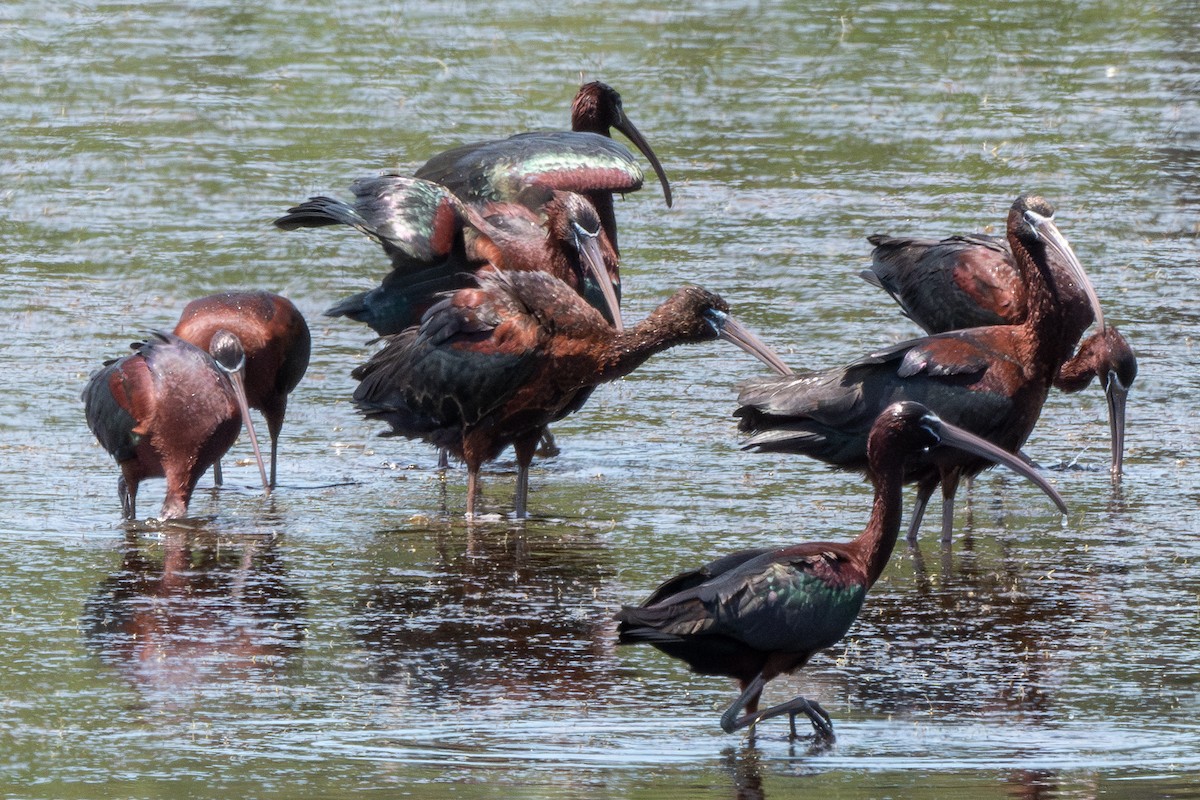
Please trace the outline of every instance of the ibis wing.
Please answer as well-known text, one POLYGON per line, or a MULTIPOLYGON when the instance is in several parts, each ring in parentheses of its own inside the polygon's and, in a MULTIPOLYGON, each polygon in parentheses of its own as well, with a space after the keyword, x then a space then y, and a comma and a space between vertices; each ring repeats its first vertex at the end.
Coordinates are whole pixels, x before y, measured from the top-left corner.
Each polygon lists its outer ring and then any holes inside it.
POLYGON ((517 134, 506 139, 474 143, 446 151, 432 158, 415 173, 417 177, 443 185, 467 202, 507 200, 513 199, 531 185, 582 193, 594 191, 625 193, 640 189, 644 179, 641 167, 627 147, 605 136, 586 132, 558 131, 517 134))
POLYGON ((343 224, 354 228, 378 243, 392 261, 393 269, 405 273, 425 270, 444 261, 460 250, 466 214, 459 200, 445 187, 428 181, 392 174, 360 179, 351 184, 356 199, 353 205, 334 198, 317 196, 288 210, 275 224, 285 230, 343 224))
POLYGON ((519 300, 497 289, 489 278, 487 288, 459 290, 432 306, 419 325, 387 338, 385 347, 352 373, 360 382, 353 401, 367 416, 388 421, 396 434, 419 437, 437 429, 459 429, 477 423, 512 397, 536 367, 536 343, 540 331, 519 300))
MULTIPOLYGON (((732 568, 649 605, 623 609, 620 615, 622 641, 680 641, 699 636, 727 637, 762 651, 800 651, 828 646, 841 637, 857 615, 866 591, 861 583, 843 579, 844 558, 819 543, 771 551, 746 551, 725 558, 732 568)), ((692 573, 685 573, 674 580, 688 582, 692 573)))
POLYGON ((874 235, 867 238, 873 246, 871 271, 863 274, 864 278, 887 291, 900 306, 905 314, 927 332, 934 333, 980 326, 1008 324, 1019 321, 1025 314, 1024 293, 1006 238, 972 234, 939 240, 874 235))
POLYGON ((134 458, 138 438, 133 432, 137 423, 128 409, 128 398, 124 407, 116 395, 123 389, 120 373, 121 362, 112 361, 93 373, 82 393, 87 424, 103 448, 119 462, 134 458))
POLYGON ((740 418, 739 429, 750 435, 742 447, 767 451, 798 452, 846 469, 865 469, 867 432, 879 413, 892 403, 910 399, 923 403, 948 422, 979 432, 987 430, 1012 409, 1012 400, 1001 391, 989 391, 989 372, 1021 369, 989 344, 993 335, 969 331, 959 331, 905 342, 869 355, 843 368, 746 382, 742 386, 735 416, 740 418))

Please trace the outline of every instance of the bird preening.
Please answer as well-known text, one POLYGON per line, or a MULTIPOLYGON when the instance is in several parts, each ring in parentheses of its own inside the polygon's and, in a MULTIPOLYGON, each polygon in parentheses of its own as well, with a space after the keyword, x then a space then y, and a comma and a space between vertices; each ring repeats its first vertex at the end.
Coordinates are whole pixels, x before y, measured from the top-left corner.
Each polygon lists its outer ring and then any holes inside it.
MULTIPOLYGON (((1010 208, 1007 226, 1008 241, 1024 288, 1026 309, 1019 322, 953 330, 904 342, 871 353, 845 366, 744 382, 739 398, 739 428, 748 435, 742 446, 758 451, 803 454, 842 470, 865 471, 868 431, 881 410, 897 400, 920 401, 944 419, 1015 453, 1021 448, 1036 424, 1050 387, 1093 317, 1103 330, 1103 316, 1094 289, 1068 242, 1053 221, 1054 209, 1043 197, 1022 194, 1010 208)), ((940 484, 943 496, 942 539, 949 541, 953 527, 953 501, 959 481, 988 467, 990 462, 956 451, 940 451, 909 460, 905 479, 919 485, 908 529, 908 538, 916 538, 928 499, 940 484)))
MULTIPOLYGON (((625 321, 620 305, 631 289, 623 283, 614 196, 639 191, 646 179, 638 155, 648 161, 671 208, 672 190, 658 156, 627 116, 620 95, 604 83, 582 85, 571 106, 571 130, 523 133, 455 147, 432 156, 409 175, 393 170, 349 181, 351 199, 319 194, 292 205, 273 222, 278 229, 350 228, 367 237, 383 278, 330 305, 325 315, 365 326, 378 346, 344 371, 358 383, 346 399, 365 419, 387 425, 380 435, 422 441, 466 463, 466 518, 480 518, 483 468, 511 446, 518 466, 512 516, 530 517, 530 465, 553 424, 581 410, 597 387, 630 374, 650 358, 676 346, 725 339, 763 363, 772 376, 734 375, 726 364, 707 371, 709 379, 740 391, 735 415, 747 463, 800 454, 866 478, 874 491, 866 526, 850 541, 808 541, 736 551, 665 581, 645 601, 617 612, 619 644, 650 644, 702 674, 736 679, 740 693, 719 719, 725 733, 751 729, 771 717, 807 718, 820 742, 834 740, 832 717, 817 700, 801 696, 760 709, 764 687, 844 638, 886 568, 903 524, 905 485, 917 484, 906 535, 915 540, 930 496, 942 488, 942 539, 949 541, 959 481, 999 464, 1032 482, 1066 514, 1066 503, 1022 453, 1052 387, 1074 393, 1098 380, 1109 403, 1112 476, 1124 469, 1125 403, 1138 366, 1131 344, 1104 317, 1097 295, 1045 197, 1022 193, 1010 205, 1004 237, 970 235, 931 239, 871 235, 872 265, 862 276, 888 293, 925 336, 877 348, 845 365, 796 371, 736 317, 720 294, 685 282, 637 323, 625 321), (611 137, 623 133, 638 153, 611 137)), ((313 335, 293 302, 267 291, 236 291, 205 296, 187 305, 172 333, 154 332, 92 375, 82 393, 88 426, 119 467, 118 494, 125 519, 136 518, 138 485, 148 477, 166 477, 162 519, 184 517, 200 477, 210 467, 221 485, 221 461, 245 425, 266 495, 278 485, 279 439, 290 397, 309 367, 313 335), (258 444, 249 409, 264 416, 270 439, 269 475, 258 444)))

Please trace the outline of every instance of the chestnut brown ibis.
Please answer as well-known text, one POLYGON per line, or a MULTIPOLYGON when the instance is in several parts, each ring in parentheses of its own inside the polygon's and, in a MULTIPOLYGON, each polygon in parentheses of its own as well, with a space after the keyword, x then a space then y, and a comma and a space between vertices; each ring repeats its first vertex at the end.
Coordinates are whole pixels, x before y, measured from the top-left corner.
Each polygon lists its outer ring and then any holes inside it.
POLYGON ((164 476, 168 484, 160 518, 169 519, 184 517, 199 477, 235 443, 240 425, 245 423, 265 487, 268 482, 248 409, 243 381, 245 357, 241 343, 234 334, 220 329, 211 337, 207 352, 170 333, 152 332, 145 342, 134 344, 134 353, 108 363, 92 375, 82 394, 88 425, 106 451, 116 460, 121 470, 118 493, 126 520, 135 518, 137 487, 144 478, 164 476))
POLYGON ((572 131, 520 133, 506 139, 478 142, 454 148, 432 157, 414 175, 445 185, 464 200, 511 200, 531 185, 582 193, 595 205, 610 243, 616 250, 618 240, 612 194, 624 194, 641 188, 644 175, 627 148, 610 139, 614 128, 626 136, 649 161, 661 183, 668 208, 673 204, 670 185, 662 165, 647 141, 625 114, 620 94, 603 82, 590 82, 581 87, 572 103, 572 131))
POLYGON ((352 373, 360 382, 353 401, 366 417, 387 422, 392 430, 383 434, 424 440, 455 453, 468 466, 467 516, 475 514, 479 469, 509 445, 514 445, 518 467, 515 513, 519 519, 526 516, 529 466, 536 446, 547 425, 578 407, 579 395, 600 384, 627 375, 654 354, 678 344, 722 338, 729 340, 781 371, 788 369, 762 342, 728 314, 728 305, 718 296, 697 287, 683 287, 639 324, 620 333, 565 283, 544 272, 494 271, 476 274, 477 287, 459 290, 430 308, 419 325, 387 338, 385 346, 352 373))
POLYGON ((416 323, 440 294, 472 285, 471 274, 482 269, 543 270, 569 283, 620 328, 619 277, 616 254, 603 232, 597 212, 587 199, 575 193, 530 187, 514 201, 477 203, 461 201, 445 187, 425 180, 394 175, 362 179, 353 183, 354 204, 321 195, 294 207, 274 223, 283 230, 348 224, 381 245, 393 266, 379 287, 351 296, 324 312, 330 316, 344 316, 363 322, 382 335, 395 334, 416 323))
POLYGON ((612 87, 600 81, 592 81, 581 86, 573 101, 571 113, 572 130, 578 132, 588 132, 610 137, 613 128, 628 138, 650 163, 662 187, 666 205, 671 208, 673 200, 671 189, 664 169, 650 145, 625 113, 621 95, 612 87))
MULTIPOLYGON (((882 409, 899 400, 921 401, 943 419, 1015 453, 1031 433, 1060 365, 1070 357, 1078 338, 1080 310, 1061 301, 1064 277, 1083 290, 1097 321, 1103 318, 1094 291, 1069 245, 1053 221, 1053 207, 1042 197, 1022 195, 1013 203, 1008 216, 1008 236, 1026 292, 1027 313, 1022 323, 957 330, 908 341, 868 355, 844 367, 784 377, 748 381, 743 385, 736 413, 741 431, 750 434, 743 447, 753 450, 806 454, 841 469, 864 471, 867 467, 866 443, 871 425, 882 409)), ((907 478, 918 483, 918 495, 908 533, 914 539, 929 498, 940 482, 943 493, 942 539, 949 540, 953 525, 953 499, 960 477, 974 476, 990 463, 949 449, 909 460, 907 478)))
MULTIPOLYGON (((245 355, 245 393, 249 407, 259 410, 265 418, 271 441, 269 487, 276 487, 278 438, 285 416, 289 394, 295 389, 307 370, 311 351, 311 335, 304 317, 289 299, 265 291, 221 292, 195 300, 186 306, 174 331, 175 335, 201 348, 206 348, 218 330, 225 330, 234 334, 242 345, 245 355)), ((214 479, 220 484, 220 460, 214 464, 214 479)))
MULTIPOLYGON (((886 291, 900 306, 904 314, 929 334, 965 328, 1021 322, 1027 312, 1025 290, 1006 239, 974 233, 940 240, 876 235, 867 237, 873 248, 871 269, 862 273, 862 278, 886 291)), ((1075 355, 1062 365, 1053 385, 1063 392, 1080 392, 1097 378, 1106 395, 1111 435, 1111 473, 1116 479, 1122 472, 1126 401, 1130 387, 1137 374, 1137 361, 1130 344, 1113 325, 1102 324, 1101 329, 1084 340, 1075 355)), ((1080 336, 1092 322, 1092 312, 1086 294, 1066 276, 1061 276, 1062 298, 1080 309, 1076 319, 1080 336)))
POLYGON ((1004 465, 1033 481, 1066 513, 1063 499, 1033 468, 993 444, 945 422, 917 402, 899 402, 886 407, 872 423, 867 438, 866 471, 876 491, 869 520, 861 535, 849 543, 813 542, 778 548, 756 548, 728 555, 663 583, 641 606, 623 608, 617 615, 619 643, 649 643, 670 656, 683 660, 698 674, 730 676, 740 682, 741 693, 721 717, 721 728, 728 733, 786 713, 789 717, 792 737, 796 736, 795 717, 801 713, 809 718, 819 740, 834 740, 831 717, 817 702, 801 696, 760 711, 758 705, 764 686, 776 676, 801 669, 813 654, 840 641, 857 617, 867 593, 883 572, 893 550, 901 521, 905 463, 931 450, 963 452, 1004 465))

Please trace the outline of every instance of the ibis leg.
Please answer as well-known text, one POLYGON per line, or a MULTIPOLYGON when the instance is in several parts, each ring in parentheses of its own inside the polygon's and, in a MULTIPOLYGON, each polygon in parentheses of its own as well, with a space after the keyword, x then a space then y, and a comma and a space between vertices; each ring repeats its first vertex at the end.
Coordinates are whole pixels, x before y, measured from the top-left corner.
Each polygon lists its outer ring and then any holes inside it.
POLYGON ((743 709, 757 704, 758 699, 765 684, 761 672, 747 687, 721 717, 721 728, 728 733, 753 725, 762 720, 785 714, 789 715, 792 736, 796 737, 795 717, 801 713, 808 717, 819 739, 829 741, 834 739, 833 727, 830 715, 817 703, 801 696, 761 711, 749 712, 739 717, 743 709))
POLYGON ((943 497, 942 514, 942 529, 941 538, 943 543, 949 543, 952 538, 954 523, 954 504, 956 491, 960 480, 959 474, 956 470, 943 476, 942 481, 942 493, 943 497))
POLYGON ((518 468, 514 514, 517 519, 527 519, 528 492, 529 488, 529 468, 541 437, 541 433, 531 438, 527 437, 516 442, 514 446, 518 468))
POLYGON ((479 470, 478 466, 469 466, 468 473, 467 503, 466 514, 467 518, 474 518, 478 489, 478 474, 479 470))

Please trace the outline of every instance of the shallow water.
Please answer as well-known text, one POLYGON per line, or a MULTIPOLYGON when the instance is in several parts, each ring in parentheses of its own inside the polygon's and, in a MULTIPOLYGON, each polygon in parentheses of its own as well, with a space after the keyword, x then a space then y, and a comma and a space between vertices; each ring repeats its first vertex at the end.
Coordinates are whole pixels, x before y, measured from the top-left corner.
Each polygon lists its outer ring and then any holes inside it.
MULTIPOLYGON (((1032 3, 809 5, 721 0, 700 4, 557 4, 544 13, 518 3, 343 4, 326 12, 277 3, 7 5, 0 13, 0 135, 5 389, 0 395, 0 546, 0 779, 12 797, 329 796, 719 797, 1158 796, 1189 793, 1200 763, 1195 633, 1200 612, 1200 490, 1194 378, 1200 185, 1200 9, 1194 4, 1032 3), (562 455, 535 464, 529 523, 510 522, 514 469, 506 457, 484 474, 486 520, 464 524, 465 472, 438 475, 428 446, 376 437, 347 401, 370 332, 319 312, 383 275, 380 255, 350 231, 277 232, 268 223, 293 203, 385 168, 410 169, 444 147, 527 129, 564 127, 580 71, 614 85, 671 174, 677 204, 668 211, 652 185, 619 203, 626 316, 635 321, 684 281, 722 292, 739 316, 798 366, 831 366, 914 332, 888 301, 860 281, 870 232, 944 234, 997 228, 1017 192, 1044 192, 1141 367, 1130 401, 1125 480, 1112 487, 1102 394, 1052 395, 1028 448, 1071 504, 1066 521, 1034 490, 999 472, 982 475, 959 509, 954 547, 900 548, 848 639, 767 693, 817 697, 836 719, 837 745, 817 753, 768 722, 754 742, 721 733, 716 719, 735 694, 727 681, 696 676, 650 648, 615 648, 612 614, 679 570, 743 546, 855 535, 866 519, 870 495, 863 483, 801 459, 741 453, 732 419, 736 383, 762 370, 727 344, 676 349, 594 396, 585 410, 555 427, 562 455), (267 288, 293 298, 314 329, 313 361, 283 428, 279 491, 264 501, 243 441, 218 493, 205 478, 186 527, 124 529, 114 489, 116 469, 86 429, 78 396, 89 372, 147 329, 171 327, 188 299, 229 287, 267 288)), ((143 513, 161 502, 161 481, 142 488, 143 513)))

